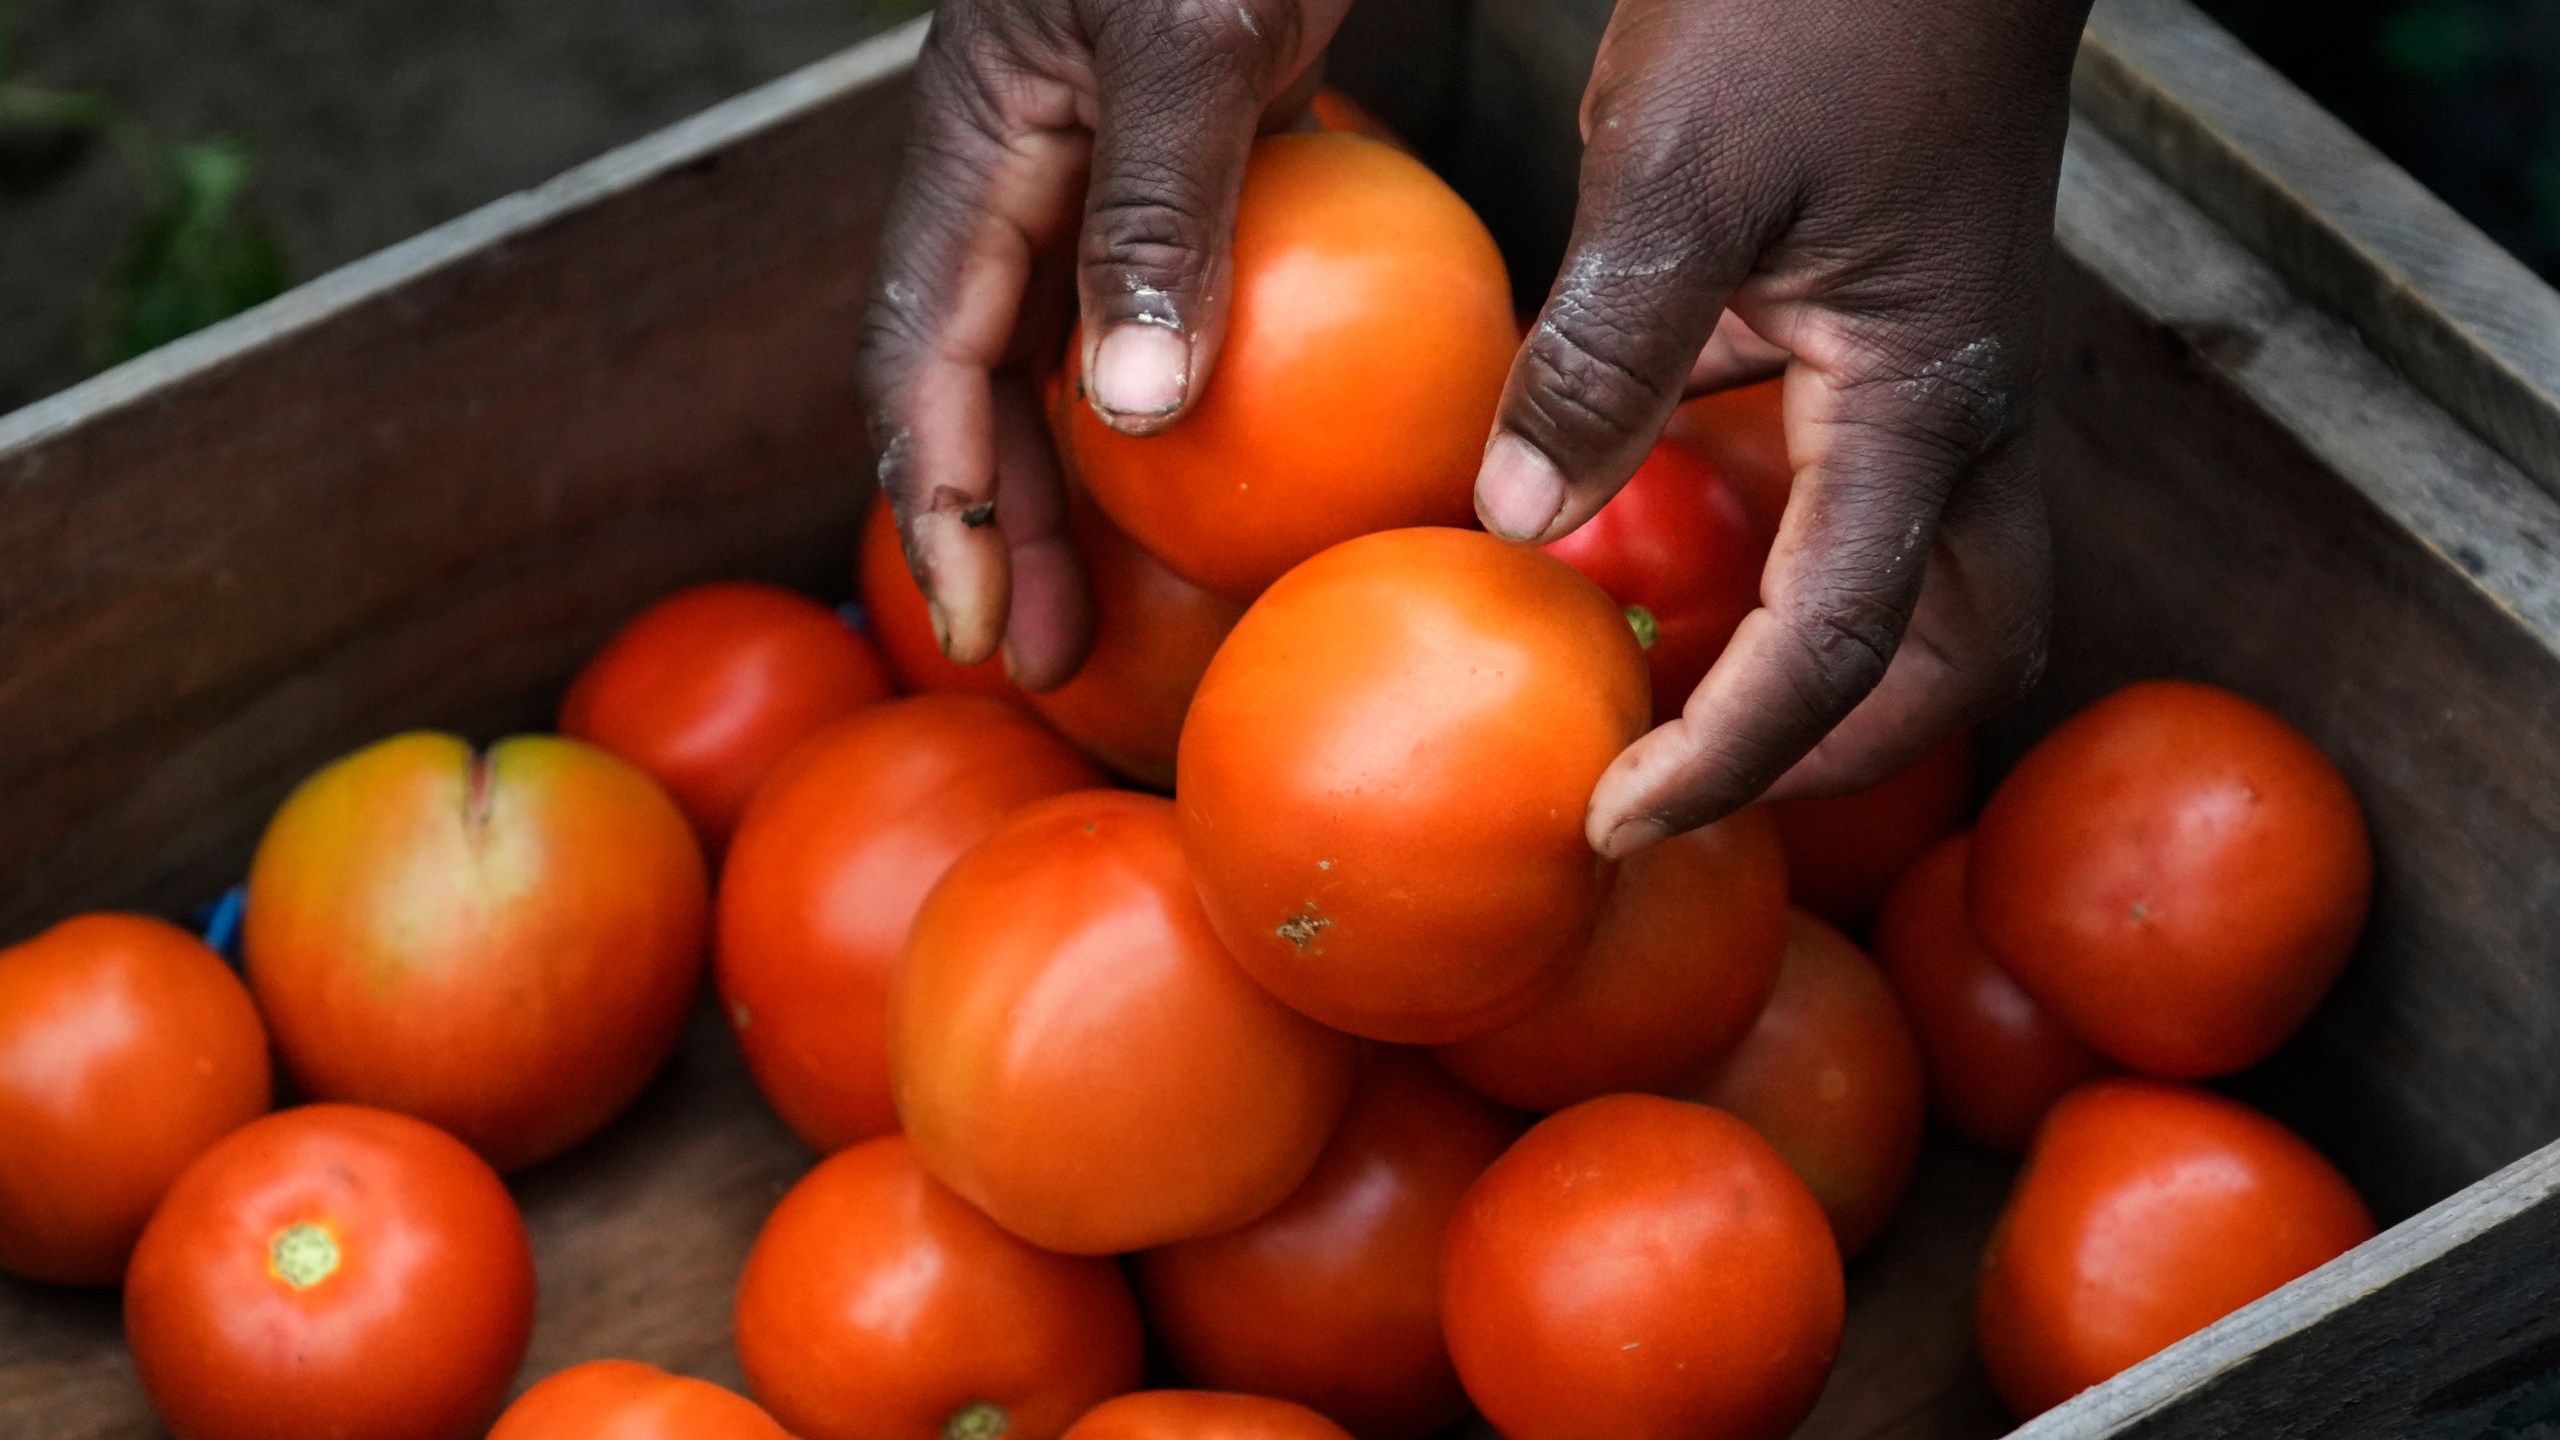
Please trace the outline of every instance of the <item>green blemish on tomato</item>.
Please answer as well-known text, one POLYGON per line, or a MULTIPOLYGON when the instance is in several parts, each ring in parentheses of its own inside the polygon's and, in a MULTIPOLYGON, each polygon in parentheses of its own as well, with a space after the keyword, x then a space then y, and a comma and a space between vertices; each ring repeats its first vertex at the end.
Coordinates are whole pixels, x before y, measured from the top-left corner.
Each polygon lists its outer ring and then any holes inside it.
POLYGON ((943 1428, 943 1440, 996 1440, 1010 1429, 1010 1417, 1001 1406, 984 1401, 971 1403, 953 1414, 943 1428))
POLYGON ((321 1226, 305 1222, 292 1225, 276 1234, 269 1244, 269 1268, 272 1275, 295 1290, 306 1290, 328 1278, 340 1267, 341 1253, 333 1236, 321 1226))
POLYGON ((1649 650, 1657 643, 1660 628, 1657 618, 1647 607, 1640 605, 1628 605, 1623 608, 1623 614, 1630 625, 1642 649, 1649 650))

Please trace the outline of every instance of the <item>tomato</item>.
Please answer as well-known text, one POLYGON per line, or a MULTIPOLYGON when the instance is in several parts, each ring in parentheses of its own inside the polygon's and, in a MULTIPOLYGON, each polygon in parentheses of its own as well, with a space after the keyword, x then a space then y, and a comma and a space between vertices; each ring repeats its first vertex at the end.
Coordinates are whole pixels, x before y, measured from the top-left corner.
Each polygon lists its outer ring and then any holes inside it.
POLYGON ((1843 1256, 1855 1256, 1889 1221, 1907 1187, 1924 1136, 1927 1114, 1924 1064, 1911 1028, 1882 972, 1843 935, 1819 920, 1797 911, 1791 918, 1776 990, 1748 1036, 1732 1053, 1690 1082, 1689 1096, 1739 1116, 1768 1139, 1805 1180, 1829 1217, 1843 1256))
POLYGON ((708 903, 703 858, 682 812, 647 776, 606 751, 542 735, 507 738, 480 755, 454 736, 420 732, 390 738, 331 764, 301 784, 271 821, 250 869, 244 935, 247 975, 288 1073, 313 1098, 381 1105, 446 1127, 503 1170, 517 1170, 558 1154, 599 1129, 635 1096, 674 1045, 702 968, 708 903))
POLYGON ((1982 1355, 2001 1397, 2021 1419, 2038 1414, 2349 1250, 2375 1234, 2371 1216, 2346 1180, 2311 1147, 2275 1121, 2237 1102, 2185 1085, 2122 1077, 2094 1082, 2065 1097, 2046 1118, 1989 1247, 1976 1296, 1982 1355))
POLYGON ((1130 1251, 1231 1229, 1271 1209, 1305 1178, 1347 1104, 1356 1060, 1351 1041, 1282 1007, 1233 964, 1199 910, 1169 801, 1126 792, 1085 791, 1028 806, 948 870, 919 911, 891 995, 889 1056, 898 1112, 926 1168, 1019 1236, 1077 1255, 1130 1251))
POLYGON ((752 1390, 794 1435, 813 1440, 1053 1440, 1090 1406, 1139 1384, 1143 1346, 1138 1313, 1119 1268, 1109 1259, 1060 1256, 1017 1239, 925 1173, 907 1139, 891 1135, 840 1152, 803 1177, 775 1208, 751 1250, 737 1295, 735 1329, 740 1358, 752 1390))
POLYGON ((272 1089, 265 1033, 245 988, 214 952, 183 929, 146 917, 101 914, 75 917, 0 953, 0 1157, 0 1268, 43 1283, 91 1285, 115 1284, 147 1218, 177 1175, 210 1145, 268 1109, 272 1089))
POLYGON ((1068 406, 1059 449, 1113 521, 1174 570, 1209 589, 1247 600, 1300 561, 1353 536, 1401 526, 1471 524, 1473 484, 1518 341, 1503 258, 1466 202, 1413 157, 1355 135, 1280 134, 1258 141, 1247 169, 1233 233, 1230 321, 1210 380, 1181 421, 1160 435, 1133 438, 1110 429, 1084 404, 1068 406))
POLYGON ((2309 740, 2267 709, 2222 689, 2181 682, 2145 682, 2118 691, 2059 727, 2023 759, 1994 795, 1975 832, 1968 907, 1982 938, 2012 976, 2079 1037, 2127 1068, 2177 1079, 2234 1072, 2266 1056, 2304 1021, 2349 958, 2368 908, 2373 862, 2364 822, 2348 783, 2309 740))
POLYGON ((1464 1090, 1415 1052, 1380 1048, 1368 1056, 1342 1122, 1306 1181, 1277 1208, 1239 1229, 1146 1252, 1135 1270, 1152 1331, 1187 1378, 1212 1387, 1276 1396, 1312 1406, 1367 1440, 1402 1440, 1434 1433, 1460 1418, 1468 1407, 1442 1338, 1438 1291, 1439 1259, 1448 1223, 1468 1185, 1511 1143, 1519 1128, 1512 1118, 1464 1090))
POLYGON ((1714 825, 1675 837, 1623 863, 1586 952, 1564 987, 1526 1018, 1488 1034, 1436 1049, 1439 1062, 1483 1095, 1524 1109, 1550 1111, 1613 1091, 1668 1091, 1732 1048, 1750 1029, 1771 995, 1785 943, 1788 910, 1783 859, 1776 832, 1762 807, 1748 808, 1714 825))
POLYGON ((1068 1431, 1073 1440, 1350 1440, 1343 1428, 1304 1406, 1256 1395, 1198 1391, 1148 1391, 1123 1396, 1097 1407, 1068 1431))
POLYGON ((1744 618, 1758 606, 1761 575, 1775 532, 1752 516, 1743 495, 1711 465, 1681 445, 1667 440, 1657 444, 1621 490, 1580 528, 1542 548, 1600 585, 1623 608, 1644 647, 1651 685, 1654 724, 1674 719, 1744 618))
POLYGON ((1410 146, 1378 116, 1342 92, 1328 86, 1317 89, 1309 101, 1309 113, 1315 124, 1323 130, 1357 135, 1410 152, 1410 146))
POLYGON ((859 589, 871 636, 904 686, 911 691, 962 691, 1018 700, 1022 698, 1006 674, 1000 656, 964 668, 945 657, 933 630, 927 604, 908 566, 891 509, 884 500, 871 505, 860 544, 859 589))
POLYGON ((1977 1145, 2012 1153, 2024 1149, 2043 1115, 2065 1092, 2108 1069, 2105 1059, 2074 1038, 2012 980, 1980 941, 1965 913, 1964 888, 1970 835, 1958 834, 1938 843, 1908 870, 1888 900, 1876 929, 1875 952, 1903 1005, 1925 1060, 1931 1109, 1944 1126, 1977 1145))
POLYGON ((529 1389, 503 1413, 486 1440, 793 1440, 784 1430, 752 1402, 707 1381, 671 1375, 651 1365, 621 1360, 598 1360, 557 1372, 529 1389))
POLYGON ((1495 1429, 1511 1440, 1580 1440, 1601 1434, 1670 1440, 1772 1440, 1787 1435, 1817 1400, 1842 1334, 1845 1303, 1840 1261, 1819 1205, 1778 1154, 1746 1125, 1714 1109, 1651 1096, 1614 1095, 1584 1103, 1543 1120, 1488 1170, 1466 1196, 1451 1227, 1443 1268, 1444 1315, 1451 1352, 1469 1394, 1495 1429))
POLYGON ((1791 889, 1797 903, 1852 933, 1864 933, 1897 879, 1924 850, 1962 827, 1971 782, 1970 735, 1961 731, 1943 741, 1911 766, 1869 788, 1844 795, 1780 800, 1771 806, 1785 844, 1791 889))
POLYGON ((784 760, 751 804, 724 866, 718 902, 715 980, 728 1018, 759 1088, 792 1130, 821 1154, 896 1128, 886 1053, 889 983, 917 909, 951 862, 1031 800, 1104 783, 1074 749, 1014 706, 976 695, 935 694, 889 702, 837 721, 784 760))
POLYGON ((1677 408, 1665 434, 1709 461, 1744 497, 1751 515, 1774 536, 1791 494, 1793 474, 1783 421, 1783 379, 1774 379, 1689 400, 1677 408))
POLYGON ((499 1405, 530 1338, 536 1277, 526 1231, 506 1188, 489 1166, 454 1138, 417 1120, 367 1107, 320 1103, 255 1120, 215 1145, 180 1176, 138 1241, 125 1284, 125 1326, 135 1366, 153 1407, 178 1440, 291 1440, 295 1437, 363 1436, 368 1440, 462 1440, 479 1435, 499 1405))
POLYGON ((1185 843, 1211 923, 1238 961, 1285 1002, 1340 1030, 1399 1043, 1442 1043, 1484 1033, 1522 1017, 1564 981, 1588 938, 1608 873, 1583 840, 1583 816, 1599 774, 1645 726, 1647 699, 1640 651, 1618 610, 1596 586, 1553 558, 1474 532, 1425 528, 1370 535, 1340 545, 1293 571, 1251 607, 1210 666, 1183 731, 1177 791, 1185 843))
POLYGON ((607 748, 652 775, 683 808, 707 847, 726 842, 759 779, 794 745, 824 722, 890 695, 889 669, 874 648, 823 605, 780 587, 746 582, 701 584, 668 596, 629 622, 584 667, 567 691, 559 716, 560 733, 607 748))

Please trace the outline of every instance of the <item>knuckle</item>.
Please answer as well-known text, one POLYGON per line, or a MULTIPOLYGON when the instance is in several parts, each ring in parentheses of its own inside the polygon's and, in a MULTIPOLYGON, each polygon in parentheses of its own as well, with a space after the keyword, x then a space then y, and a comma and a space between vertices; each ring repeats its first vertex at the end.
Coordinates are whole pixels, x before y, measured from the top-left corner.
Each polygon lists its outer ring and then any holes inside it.
POLYGON ((1644 433, 1677 398, 1676 382, 1665 383, 1659 356, 1650 354, 1644 327, 1615 305, 1569 294, 1560 295, 1539 322, 1524 353, 1521 398, 1530 438, 1543 447, 1576 455, 1611 450, 1644 433))
POLYGON ((1862 587, 1833 592, 1819 601, 1790 611, 1788 628, 1805 659, 1800 696, 1807 710, 1836 718, 1882 680, 1908 622, 1909 601, 1862 587))

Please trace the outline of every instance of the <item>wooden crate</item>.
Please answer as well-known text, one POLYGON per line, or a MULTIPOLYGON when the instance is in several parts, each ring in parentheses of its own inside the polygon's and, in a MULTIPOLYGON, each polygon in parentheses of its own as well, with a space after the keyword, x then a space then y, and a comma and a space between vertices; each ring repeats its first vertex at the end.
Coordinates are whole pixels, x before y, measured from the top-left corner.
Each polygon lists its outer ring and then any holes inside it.
MULTIPOLYGON (((2560 1205, 2560 928, 2560 300, 2177 0, 2104 0, 2084 52, 2060 207, 2048 435, 2061 585, 2055 663, 2043 689, 1987 741, 2001 755, 2114 684, 2150 674, 2216 679, 2274 703, 2340 759, 2372 816, 2381 861, 2373 923, 2348 977, 2295 1044, 2237 1084, 2334 1154, 2391 1223, 2387 1235, 2030 1425, 2034 1435, 2486 1434, 2560 1417, 2560 1205)), ((0 422, 0 938, 103 904, 177 913, 236 879, 265 816, 295 779, 358 742, 416 724, 489 735, 545 723, 566 673, 625 615, 680 582, 741 573, 843 591, 869 468, 849 382, 855 320, 920 30, 906 27, 0 422)), ((528 1378, 587 1357, 631 1355, 735 1384, 729 1289, 763 1211, 811 1159, 763 1110, 707 1010, 662 1080, 601 1139, 520 1181, 544 1286, 528 1378)), ((1523 277, 1548 273, 1572 200, 1575 101, 1607 8, 1598 0, 1365 0, 1334 56, 1336 78, 1406 128, 1494 222, 1523 277)), ((1851 1333, 1809 1436, 1975 1437, 2008 1429, 1970 1354, 1970 1281, 2007 1167, 1934 1142, 1906 1213, 1851 1273, 1851 1333)), ((156 1435, 118 1340, 115 1297, 0 1282, 0 1435, 62 1439, 156 1435)))

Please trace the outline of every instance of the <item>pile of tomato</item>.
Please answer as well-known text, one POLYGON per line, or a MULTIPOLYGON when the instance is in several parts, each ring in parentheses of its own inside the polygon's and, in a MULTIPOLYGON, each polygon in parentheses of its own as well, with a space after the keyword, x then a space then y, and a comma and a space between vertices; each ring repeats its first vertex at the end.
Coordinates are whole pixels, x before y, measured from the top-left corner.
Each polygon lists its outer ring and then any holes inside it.
POLYGON ((683 590, 632 620, 576 678, 553 736, 387 738, 309 777, 273 817, 248 872, 240 973, 189 931, 141 916, 83 915, 0 953, 0 1268, 56 1285, 121 1285, 135 1369, 178 1437, 472 1437, 500 1412, 535 1322, 534 1257, 504 1180, 593 1136, 650 1081, 707 980, 758 1088, 819 1159, 767 1217, 735 1290, 735 1344, 753 1399, 618 1360, 544 1377, 497 1418, 495 1436, 1138 1440, 1428 1436, 1476 1412, 1511 1440, 1784 1436, 1821 1394, 1845 1321, 1844 1263, 1890 1226, 1929 1125, 2025 1161, 1978 1278, 1981 1358, 2014 1411, 2032 1416, 2358 1244, 2373 1222, 2339 1173, 2277 1122, 2197 1084, 2255 1064, 2303 1021, 2346 961, 2364 918, 2372 859, 2354 796, 2311 742, 2256 703, 2194 683, 2135 684, 2071 718, 2001 780, 1972 828, 1965 738, 1867 793, 1752 807, 1611 866, 1587 848, 1582 815, 1601 769, 1693 687, 1751 606, 1788 483, 1770 388, 1693 405, 1609 509, 1545 553, 1467 529, 1470 480, 1516 336, 1500 256, 1463 202, 1391 145, 1315 134, 1262 141, 1238 220, 1233 329, 1200 410, 1158 439, 1117 435, 1059 381, 1049 413, 1073 486, 1066 533, 1093 595, 1096 643, 1072 681, 1043 695, 946 659, 881 509, 862 538, 860 625, 796 593, 739 581, 683 590), (298 1103, 272 1113, 271 1054, 298 1103))

